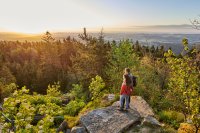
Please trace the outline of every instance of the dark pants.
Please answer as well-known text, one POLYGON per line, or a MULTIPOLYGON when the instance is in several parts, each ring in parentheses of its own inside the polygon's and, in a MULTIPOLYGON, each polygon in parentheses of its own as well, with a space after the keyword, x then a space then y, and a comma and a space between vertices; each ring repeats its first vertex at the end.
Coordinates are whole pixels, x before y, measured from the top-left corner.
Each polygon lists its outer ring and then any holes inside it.
MULTIPOLYGON (((130 105, 130 96, 128 96, 128 102, 130 105)), ((123 99, 123 107, 125 103, 125 99, 123 99)))
POLYGON ((129 96, 127 95, 120 95, 120 109, 123 109, 124 107, 125 101, 126 103, 126 107, 124 108, 128 109, 129 107, 129 96))

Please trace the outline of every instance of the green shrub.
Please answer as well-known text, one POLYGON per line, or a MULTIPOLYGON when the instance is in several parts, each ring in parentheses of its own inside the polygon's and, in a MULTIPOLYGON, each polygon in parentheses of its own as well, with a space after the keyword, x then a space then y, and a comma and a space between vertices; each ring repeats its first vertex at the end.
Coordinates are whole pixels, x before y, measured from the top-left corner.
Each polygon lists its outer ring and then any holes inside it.
POLYGON ((40 105, 45 104, 46 104, 50 102, 51 103, 55 103, 57 105, 61 105, 62 103, 61 98, 57 97, 50 96, 46 95, 34 95, 30 97, 29 96, 29 101, 32 102, 30 103, 35 105, 42 104, 40 105))
MULTIPOLYGON (((4 99, 3 108, 4 108, 3 113, 10 119, 15 119, 15 122, 16 132, 22 133, 20 132, 28 132, 26 133, 33 132, 56 132, 56 128, 63 119, 60 116, 63 116, 64 111, 62 107, 56 104, 60 103, 60 98, 47 95, 35 95, 37 94, 31 95, 29 94, 29 90, 24 87, 21 89, 15 90, 15 91, 12 95, 12 97, 6 98, 4 99), (40 116, 45 116, 40 120, 38 121, 34 120, 34 117, 39 115, 40 116), (59 120, 57 117, 59 116, 59 120)), ((2 117, 0 122, 4 123, 2 127, 5 132, 12 126, 2 117)))
POLYGON ((102 107, 101 102, 101 100, 99 99, 95 99, 95 100, 88 102, 86 106, 79 112, 79 115, 82 115, 92 110, 96 109, 100 107, 102 107))
POLYGON ((56 97, 61 96, 61 94, 60 89, 59 91, 60 86, 59 82, 55 83, 53 84, 55 85, 48 85, 47 94, 48 96, 52 96, 56 97))
POLYGON ((97 75, 95 78, 92 78, 92 82, 90 84, 89 89, 92 95, 92 99, 95 99, 101 97, 103 94, 103 90, 105 86, 105 84, 103 80, 100 76, 97 75))
POLYGON ((75 101, 70 101, 66 106, 64 109, 65 110, 65 114, 67 115, 74 116, 78 114, 81 109, 85 106, 85 103, 83 101, 79 101, 73 100, 75 101))
POLYGON ((64 116, 58 116, 54 117, 54 125, 55 127, 59 127, 60 125, 64 120, 64 116))
POLYGON ((86 106, 79 112, 79 115, 82 115, 88 112, 89 112, 89 111, 94 109, 93 104, 93 102, 91 101, 89 102, 88 102, 86 106))
POLYGON ((79 120, 79 118, 77 115, 76 117, 65 115, 67 116, 64 116, 65 119, 67 123, 69 128, 71 128, 77 125, 79 120))
POLYGON ((86 99, 86 94, 83 90, 83 86, 78 84, 73 84, 72 86, 73 86, 72 90, 71 90, 69 94, 68 92, 68 95, 70 98, 71 99, 79 100, 86 101, 87 97, 86 99))
POLYGON ((161 129, 161 133, 177 133, 177 130, 176 130, 170 126, 169 125, 165 125, 167 126, 163 126, 165 127, 161 129))
MULTIPOLYGON (((194 125, 187 123, 181 123, 179 129, 178 128, 178 133, 195 133, 196 129, 194 125)), ((198 130, 198 133, 200 133, 200 127, 198 130)))
POLYGON ((35 95, 31 97, 30 97, 29 101, 33 104, 37 105, 38 104, 46 104, 47 102, 45 98, 43 97, 45 96, 39 95, 35 95))
POLYGON ((174 111, 162 111, 158 113, 159 115, 159 120, 169 124, 176 129, 178 129, 178 128, 180 124, 180 123, 184 121, 184 115, 178 112, 174 111))
POLYGON ((0 101, 7 97, 9 97, 14 91, 15 90, 17 89, 17 85, 15 83, 11 83, 7 85, 6 85, 1 82, 0 83, 0 101))
POLYGON ((115 94, 114 102, 115 101, 119 101, 120 97, 120 95, 119 94, 115 94))

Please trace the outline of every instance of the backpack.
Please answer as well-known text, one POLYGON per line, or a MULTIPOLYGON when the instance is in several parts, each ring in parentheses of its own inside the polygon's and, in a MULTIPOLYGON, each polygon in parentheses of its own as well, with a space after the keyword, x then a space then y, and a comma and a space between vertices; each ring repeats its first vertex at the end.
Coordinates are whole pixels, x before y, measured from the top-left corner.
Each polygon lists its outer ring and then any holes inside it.
POLYGON ((137 77, 133 76, 132 75, 132 80, 133 86, 134 88, 137 84, 137 77))
POLYGON ((132 80, 128 75, 124 75, 125 77, 125 81, 127 86, 130 86, 132 84, 132 80))

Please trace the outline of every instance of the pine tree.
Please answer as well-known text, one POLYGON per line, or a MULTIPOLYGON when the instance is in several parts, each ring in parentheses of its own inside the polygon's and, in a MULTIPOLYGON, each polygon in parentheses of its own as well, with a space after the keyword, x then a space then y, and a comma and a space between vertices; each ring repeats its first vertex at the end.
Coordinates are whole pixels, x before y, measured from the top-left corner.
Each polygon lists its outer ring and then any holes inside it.
POLYGON ((49 43, 53 43, 55 40, 55 38, 53 38, 51 33, 49 31, 45 31, 47 32, 43 35, 42 40, 49 44, 49 43))
POLYGON ((121 86, 124 69, 128 67, 134 70, 137 66, 139 62, 139 60, 135 53, 133 53, 132 44, 128 41, 130 40, 125 40, 127 41, 123 41, 118 45, 120 46, 114 45, 112 45, 111 51, 109 56, 109 65, 106 72, 107 72, 107 76, 109 79, 110 88, 111 87, 113 87, 112 91, 115 92, 119 92, 119 90, 121 86))

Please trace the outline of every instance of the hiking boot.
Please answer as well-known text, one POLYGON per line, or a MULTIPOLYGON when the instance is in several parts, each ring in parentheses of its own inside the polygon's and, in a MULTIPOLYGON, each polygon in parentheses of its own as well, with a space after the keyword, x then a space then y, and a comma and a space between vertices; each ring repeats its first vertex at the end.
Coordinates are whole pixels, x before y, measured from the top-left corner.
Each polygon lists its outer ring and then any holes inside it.
POLYGON ((124 112, 128 112, 128 109, 124 109, 124 112))
POLYGON ((125 109, 130 109, 130 105, 127 106, 129 107, 125 109))
POLYGON ((123 108, 119 108, 119 111, 124 111, 124 109, 123 108))

